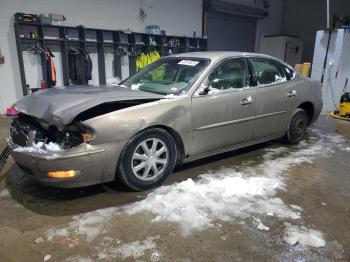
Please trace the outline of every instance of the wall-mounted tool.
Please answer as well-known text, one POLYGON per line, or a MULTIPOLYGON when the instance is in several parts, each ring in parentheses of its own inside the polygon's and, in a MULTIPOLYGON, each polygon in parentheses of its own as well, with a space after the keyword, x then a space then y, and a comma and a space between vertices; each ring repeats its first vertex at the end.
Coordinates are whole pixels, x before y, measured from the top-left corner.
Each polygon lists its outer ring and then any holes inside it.
POLYGON ((0 65, 1 65, 5 63, 5 59, 2 53, 1 48, 0 49, 0 65))

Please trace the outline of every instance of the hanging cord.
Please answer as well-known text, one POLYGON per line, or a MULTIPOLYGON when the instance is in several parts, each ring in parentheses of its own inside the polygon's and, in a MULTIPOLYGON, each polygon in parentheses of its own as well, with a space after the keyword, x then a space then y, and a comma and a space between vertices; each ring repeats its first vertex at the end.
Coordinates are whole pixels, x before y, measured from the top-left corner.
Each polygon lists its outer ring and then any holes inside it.
POLYGON ((337 106, 334 100, 335 98, 332 82, 332 72, 333 64, 330 64, 328 67, 328 85, 331 91, 332 98, 332 102, 335 110, 336 108, 337 110, 337 106))
POLYGON ((7 145, 4 150, 1 152, 0 157, 0 173, 1 171, 4 166, 6 161, 9 156, 9 148, 7 145))

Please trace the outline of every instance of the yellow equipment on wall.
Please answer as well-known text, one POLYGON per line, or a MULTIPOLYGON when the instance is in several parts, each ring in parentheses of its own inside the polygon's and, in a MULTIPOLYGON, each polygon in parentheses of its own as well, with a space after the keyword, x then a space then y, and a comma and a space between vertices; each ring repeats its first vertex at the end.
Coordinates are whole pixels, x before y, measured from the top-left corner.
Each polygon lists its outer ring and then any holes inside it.
POLYGON ((341 97, 339 106, 339 110, 334 111, 330 114, 332 117, 344 120, 350 121, 350 92, 346 92, 348 93, 344 93, 341 97))
POLYGON ((136 67, 137 71, 143 68, 149 64, 152 63, 161 58, 160 54, 157 51, 153 50, 155 51, 145 52, 140 53, 136 60, 136 67))

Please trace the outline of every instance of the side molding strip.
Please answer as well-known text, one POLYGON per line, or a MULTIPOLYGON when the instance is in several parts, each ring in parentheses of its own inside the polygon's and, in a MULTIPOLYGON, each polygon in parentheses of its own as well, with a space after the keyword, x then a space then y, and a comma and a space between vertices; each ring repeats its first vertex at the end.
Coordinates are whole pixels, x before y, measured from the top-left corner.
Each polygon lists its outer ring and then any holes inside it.
POLYGON ((223 126, 235 124, 249 121, 259 119, 268 117, 272 116, 286 113, 288 111, 278 111, 280 112, 275 112, 267 114, 250 117, 234 120, 218 123, 213 124, 204 126, 197 128, 196 127, 196 131, 205 130, 213 128, 221 127, 223 126))

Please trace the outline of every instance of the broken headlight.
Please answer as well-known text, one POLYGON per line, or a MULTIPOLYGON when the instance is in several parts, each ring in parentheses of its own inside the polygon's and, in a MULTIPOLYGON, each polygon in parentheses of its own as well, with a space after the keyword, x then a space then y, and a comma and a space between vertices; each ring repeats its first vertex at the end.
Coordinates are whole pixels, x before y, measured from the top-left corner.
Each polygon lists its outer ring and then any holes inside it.
POLYGON ((58 132, 64 137, 60 138, 63 140, 63 147, 67 149, 70 148, 77 146, 84 142, 89 142, 93 140, 94 140, 95 136, 94 131, 91 129, 79 123, 69 125, 65 127, 65 128, 62 132, 58 132))

